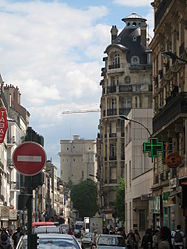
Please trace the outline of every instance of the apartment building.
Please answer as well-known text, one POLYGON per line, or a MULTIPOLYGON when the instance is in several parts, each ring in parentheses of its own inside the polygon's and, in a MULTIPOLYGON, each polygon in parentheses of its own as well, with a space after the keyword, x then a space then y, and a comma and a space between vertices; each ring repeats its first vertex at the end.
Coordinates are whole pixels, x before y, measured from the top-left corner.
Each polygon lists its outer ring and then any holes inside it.
POLYGON ((127 117, 129 119, 125 121, 125 227, 127 234, 130 229, 137 229, 143 236, 147 228, 151 226, 152 222, 152 218, 151 211, 149 207, 149 203, 151 198, 152 191, 153 177, 153 167, 152 158, 149 158, 148 154, 143 152, 143 143, 148 141, 149 135, 147 128, 152 134, 152 109, 131 109, 127 117), (143 128, 144 125, 147 129, 143 128), (137 122, 132 122, 135 120, 137 122))
POLYGON ((161 157, 154 160, 154 176, 153 195, 155 200, 159 205, 159 209, 153 216, 154 224, 167 225, 172 230, 176 229, 176 224, 181 224, 183 228, 187 227, 187 204, 186 200, 187 192, 187 117, 187 40, 187 22, 186 18, 187 8, 187 4, 186 0, 155 0, 152 4, 154 8, 155 18, 154 37, 151 43, 153 63, 153 97, 154 107, 153 130, 154 136, 164 143, 164 150, 161 157))
POLYGON ((111 31, 111 44, 107 46, 105 53, 106 55, 103 59, 105 65, 102 69, 101 77, 102 77, 100 84, 102 88, 102 94, 100 103, 101 109, 101 116, 99 124, 99 132, 97 141, 98 169, 98 176, 102 184, 101 188, 101 199, 102 211, 105 215, 105 219, 109 221, 112 219, 112 215, 114 211, 115 193, 115 188, 119 186, 120 177, 125 177, 125 121, 119 118, 120 115, 127 115, 132 108, 152 108, 152 68, 151 51, 148 47, 147 42, 147 28, 146 19, 133 12, 132 14, 122 19, 126 25, 119 34, 116 26, 112 26, 111 31))
POLYGON ((73 140, 60 140, 61 148, 61 152, 59 153, 60 159, 61 178, 63 182, 63 183, 67 183, 70 181, 74 184, 78 184, 82 180, 91 179, 96 181, 97 166, 96 153, 96 141, 94 140, 90 140, 80 139, 80 136, 76 135, 74 135, 73 140))

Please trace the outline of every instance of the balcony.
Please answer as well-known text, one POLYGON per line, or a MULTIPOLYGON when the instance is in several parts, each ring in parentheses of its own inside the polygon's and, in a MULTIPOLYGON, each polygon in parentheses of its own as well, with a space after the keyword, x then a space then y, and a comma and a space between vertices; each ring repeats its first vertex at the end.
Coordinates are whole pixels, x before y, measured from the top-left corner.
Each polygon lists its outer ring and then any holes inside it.
POLYGON ((116 86, 111 86, 107 87, 107 93, 115 93, 116 91, 116 86))
POLYGON ((132 92, 132 85, 120 85, 119 88, 119 92, 132 92))
POLYGON ((158 26, 162 18, 166 12, 167 8, 168 8, 172 1, 173 0, 163 0, 159 5, 159 6, 155 14, 155 28, 158 26))
POLYGON ((124 66, 121 62, 120 64, 112 64, 108 66, 108 73, 110 73, 123 72, 124 70, 124 66))
POLYGON ((187 113, 187 93, 181 93, 171 98, 167 103, 161 110, 158 114, 157 113, 153 119, 153 133, 155 133, 159 130, 164 126, 170 123, 175 118, 179 115, 183 115, 183 114, 187 113))
POLYGON ((113 69, 120 68, 120 64, 113 64, 108 66, 109 69, 113 69))

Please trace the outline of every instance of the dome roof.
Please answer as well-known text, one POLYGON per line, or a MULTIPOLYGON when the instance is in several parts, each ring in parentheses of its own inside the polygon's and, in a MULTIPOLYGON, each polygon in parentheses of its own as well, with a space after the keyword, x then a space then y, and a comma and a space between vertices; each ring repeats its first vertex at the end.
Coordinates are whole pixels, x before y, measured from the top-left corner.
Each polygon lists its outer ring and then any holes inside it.
POLYGON ((126 22, 128 20, 134 20, 141 19, 143 21, 148 21, 146 19, 136 13, 133 13, 128 16, 122 19, 122 21, 126 22))

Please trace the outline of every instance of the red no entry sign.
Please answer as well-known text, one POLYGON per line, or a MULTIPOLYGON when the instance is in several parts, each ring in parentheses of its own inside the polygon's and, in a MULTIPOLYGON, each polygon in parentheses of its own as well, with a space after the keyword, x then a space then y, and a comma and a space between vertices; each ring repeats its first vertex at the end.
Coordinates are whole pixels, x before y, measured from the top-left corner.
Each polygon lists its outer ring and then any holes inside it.
POLYGON ((13 154, 13 161, 16 169, 22 174, 26 175, 30 175, 30 176, 38 174, 43 168, 45 164, 46 159, 46 155, 44 150, 42 146, 40 144, 33 142, 24 142, 16 148, 13 154))

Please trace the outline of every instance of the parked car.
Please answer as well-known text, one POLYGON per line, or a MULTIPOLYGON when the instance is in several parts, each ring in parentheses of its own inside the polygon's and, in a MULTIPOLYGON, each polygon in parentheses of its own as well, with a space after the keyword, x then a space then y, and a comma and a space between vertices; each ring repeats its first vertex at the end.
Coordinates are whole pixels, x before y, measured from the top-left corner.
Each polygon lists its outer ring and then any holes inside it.
POLYGON ((80 238, 83 230, 83 223, 84 225, 83 221, 76 221, 74 227, 74 234, 76 238, 80 238))
POLYGON ((125 246, 125 241, 123 237, 124 236, 119 235, 105 234, 100 234, 97 241, 97 249, 123 249, 127 248, 125 246))
POLYGON ((85 233, 82 238, 81 241, 81 245, 82 249, 91 248, 92 244, 92 233, 85 233))
MULTIPOLYGON (((81 249, 81 248, 78 242, 74 236, 66 234, 62 234, 56 233, 58 234, 52 233, 46 233, 42 234, 38 234, 39 239, 38 240, 38 249, 57 249, 61 248, 81 249)), ((17 249, 27 249, 27 235, 25 235, 21 237, 16 248, 17 249)))
POLYGON ((62 230, 60 226, 37 226, 39 227, 34 227, 33 229, 33 233, 38 233, 36 234, 43 233, 62 233, 62 230))

